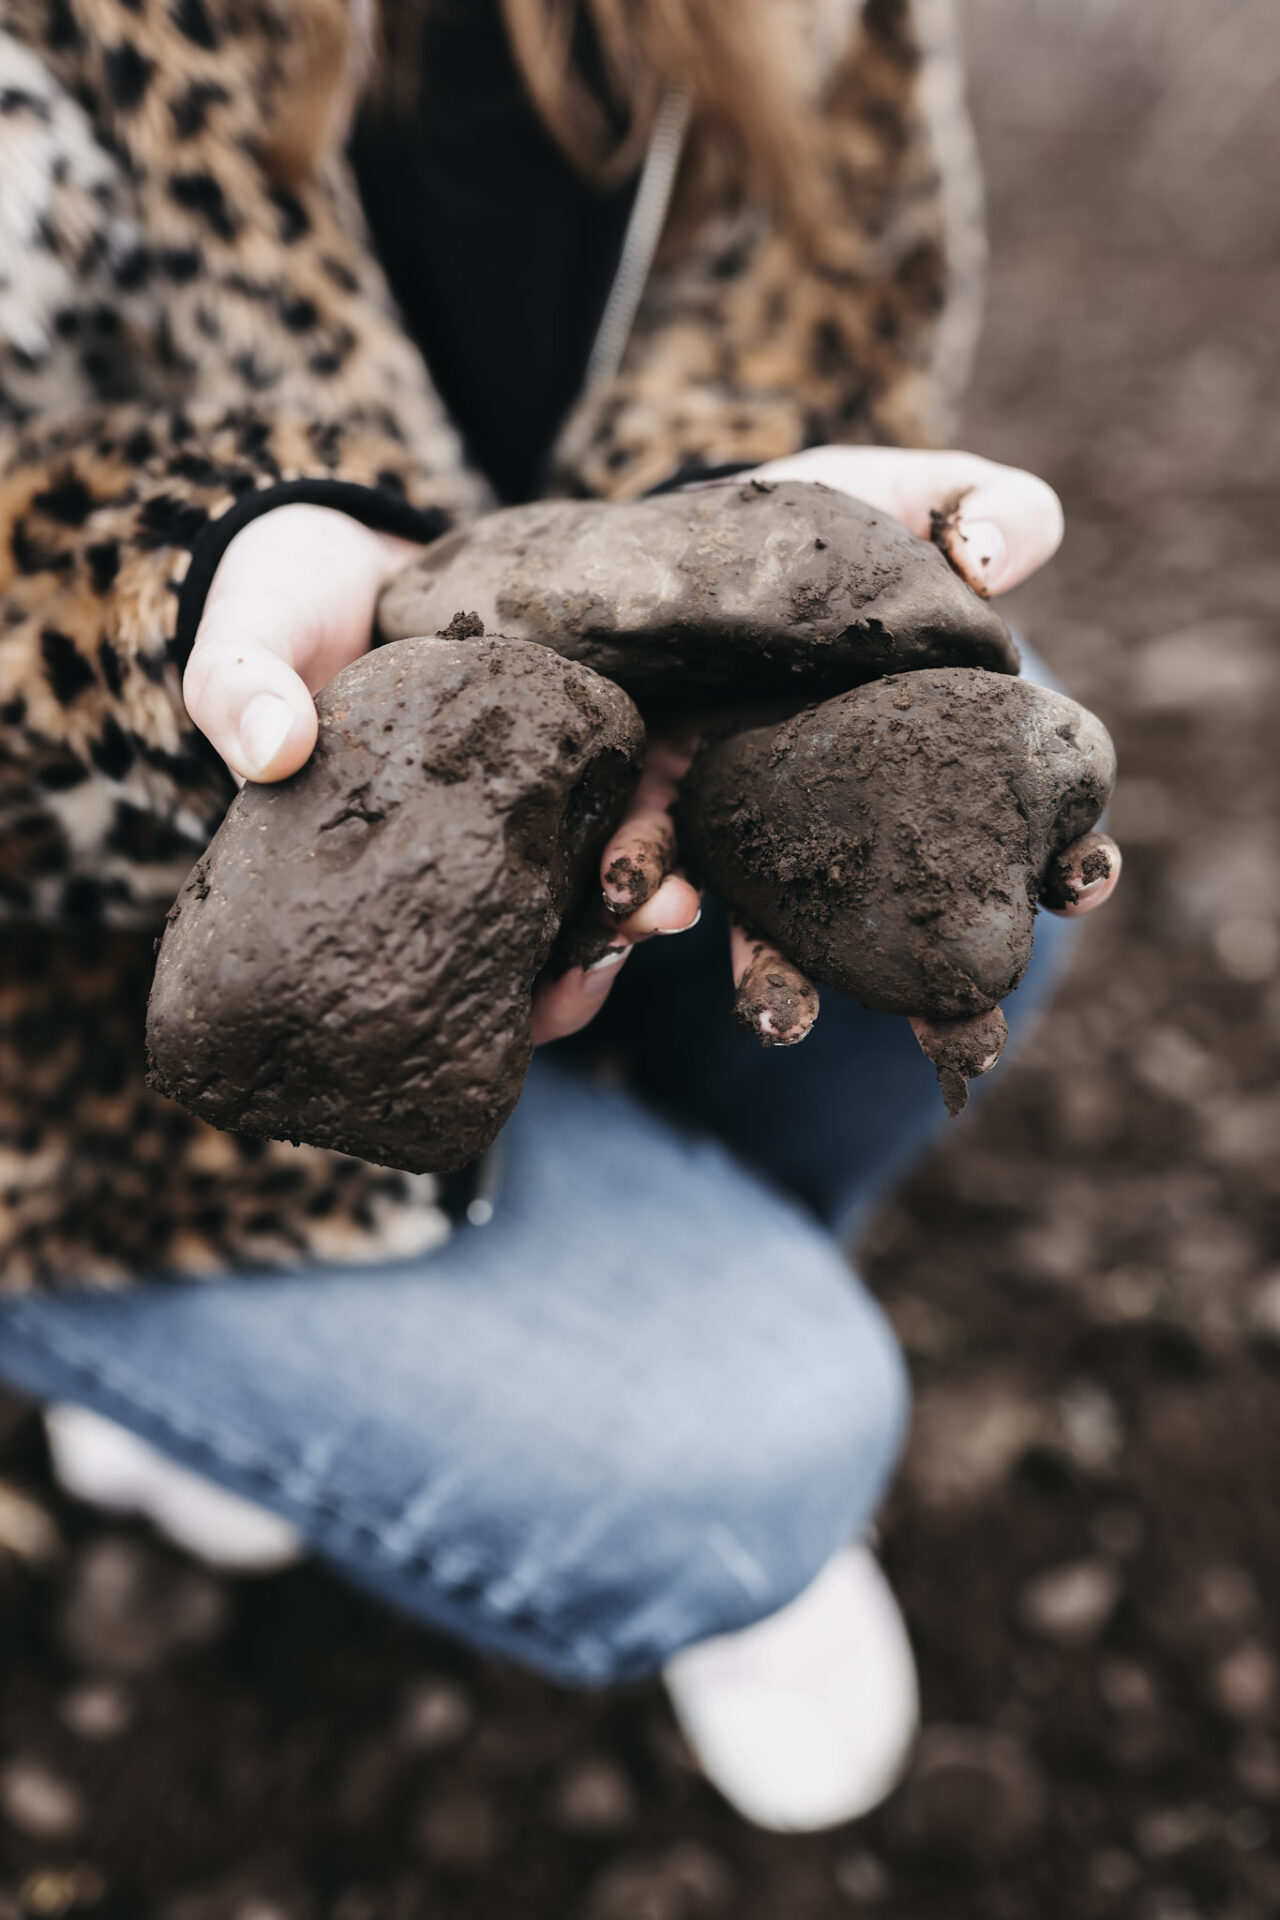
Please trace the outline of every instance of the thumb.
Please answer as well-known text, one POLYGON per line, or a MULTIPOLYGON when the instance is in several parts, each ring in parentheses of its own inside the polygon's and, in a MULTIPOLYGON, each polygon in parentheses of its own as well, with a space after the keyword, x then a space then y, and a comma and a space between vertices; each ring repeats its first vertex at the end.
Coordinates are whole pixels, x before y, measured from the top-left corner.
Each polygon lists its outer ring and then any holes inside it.
POLYGON ((311 694, 368 649, 377 595, 388 576, 420 550, 416 545, 370 529, 341 512, 305 504, 289 504, 262 515, 236 534, 216 570, 184 679, 184 697, 191 717, 236 774, 258 782, 282 780, 303 765, 315 745, 318 724, 311 694))
POLYGON ((260 620, 257 635, 247 620, 237 619, 237 596, 232 596, 201 627, 184 678, 183 694, 190 716, 235 773, 250 781, 265 782, 283 779, 304 765, 315 744, 318 724, 313 700, 301 677, 282 655, 286 636, 260 620))

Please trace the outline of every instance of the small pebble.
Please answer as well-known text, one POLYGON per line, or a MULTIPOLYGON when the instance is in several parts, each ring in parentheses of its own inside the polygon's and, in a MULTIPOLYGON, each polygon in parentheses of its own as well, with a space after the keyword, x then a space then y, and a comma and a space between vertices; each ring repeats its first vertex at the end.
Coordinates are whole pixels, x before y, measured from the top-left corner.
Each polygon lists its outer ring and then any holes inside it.
POLYGON ((84 1808, 78 1791, 37 1759, 17 1755, 0 1768, 0 1813, 10 1826, 34 1838, 51 1841, 68 1839, 84 1824, 84 1808))
POLYGON ((886 1868, 875 1855, 865 1850, 858 1850, 842 1857, 836 1864, 834 1874, 837 1890, 846 1901, 855 1906, 873 1905, 885 1899, 890 1889, 890 1879, 886 1868))
POLYGON ((1018 1602, 1018 1614, 1025 1627, 1039 1637, 1064 1646, 1084 1646, 1095 1640, 1105 1627, 1119 1601, 1122 1589, 1119 1576, 1113 1565, 1100 1559, 1075 1562, 1045 1571, 1025 1585, 1018 1602))
POLYGON ((58 1711, 63 1724, 81 1739, 97 1742, 119 1738, 129 1730, 135 1718, 135 1703, 123 1687, 111 1681, 88 1681, 66 1692, 59 1701, 58 1711))
POLYGON ((1104 1663, 1099 1672, 1099 1690, 1106 1705, 1113 1712, 1120 1716, 1150 1714, 1158 1709, 1159 1693, 1151 1674, 1135 1660, 1117 1660, 1104 1663))
MULTIPOLYGON (((87 1864, 79 1864, 66 1868, 42 1868, 27 1876, 19 1888, 20 1911, 29 1916, 49 1917, 53 1920, 94 1907, 102 1900, 106 1891, 105 1878, 97 1868, 87 1864)), ((0 1920, 5 1920, 4 1906, 0 1901, 0 1920)))
POLYGON ((1218 1820, 1212 1809, 1199 1803, 1182 1806, 1157 1809, 1142 1816, 1137 1823, 1135 1835, 1140 1852, 1149 1860, 1162 1860, 1181 1854, 1211 1838, 1217 1829, 1218 1820))
POLYGON ((1234 1718, 1245 1720, 1260 1718, 1268 1712, 1275 1700, 1277 1676, 1275 1660, 1267 1649, 1257 1642, 1245 1642, 1218 1662, 1212 1674, 1211 1693, 1216 1704, 1234 1718))
POLYGON ((0 1553, 8 1553, 33 1565, 45 1565, 57 1559, 62 1547, 61 1536, 52 1515, 43 1505, 10 1483, 0 1480, 0 1553))
POLYGON ((621 1832, 634 1824, 638 1813, 636 1797, 630 1780, 621 1767, 607 1757, 593 1757, 580 1762, 564 1776, 555 1795, 554 1816, 561 1827, 570 1832, 581 1834, 607 1834, 621 1832))
POLYGON ((1256 1582, 1244 1568, 1227 1563, 1208 1567, 1201 1576, 1196 1597, 1200 1613, 1207 1627, 1238 1629, 1257 1616, 1261 1602, 1256 1582))
POLYGON ((228 1609, 225 1588, 209 1575, 161 1549, 125 1536, 109 1535, 94 1538, 76 1559, 59 1626, 64 1650, 81 1665, 104 1674, 138 1675, 158 1670, 179 1656, 215 1640, 226 1624, 228 1609))
POLYGON ((920 1394, 903 1473, 909 1487, 926 1505, 947 1509, 978 1504, 1002 1488, 1019 1457, 1045 1433, 1044 1413, 1019 1378, 986 1369, 963 1380, 930 1383, 920 1394))
POLYGON ((1062 1396, 1059 1407, 1065 1447, 1073 1460, 1087 1473, 1100 1473, 1117 1463, 1124 1447, 1124 1432, 1116 1402, 1109 1392, 1097 1381, 1081 1380, 1071 1384, 1062 1396))
POLYGON ((397 1724, 397 1737, 401 1745, 414 1753, 425 1756, 444 1751, 461 1743, 471 1730, 474 1714, 471 1702, 462 1688, 450 1680, 430 1678, 415 1683, 405 1691, 397 1724))

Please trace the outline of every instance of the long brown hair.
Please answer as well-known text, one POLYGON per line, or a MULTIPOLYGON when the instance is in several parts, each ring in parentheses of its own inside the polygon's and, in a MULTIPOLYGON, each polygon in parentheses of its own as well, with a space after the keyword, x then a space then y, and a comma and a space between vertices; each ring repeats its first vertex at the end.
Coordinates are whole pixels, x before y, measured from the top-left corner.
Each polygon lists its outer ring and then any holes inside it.
MULTIPOLYGON (((499 0, 510 42, 527 91, 551 135, 577 170, 604 185, 626 178, 642 158, 661 94, 677 85, 691 98, 698 170, 729 168, 743 188, 805 225, 820 189, 794 80, 795 54, 783 44, 776 13, 764 0, 499 0), (593 30, 612 101, 621 113, 613 116, 574 60, 575 36, 584 22, 593 30)), ((418 70, 423 24, 436 0, 382 0, 385 75, 393 94, 413 85, 418 70)))

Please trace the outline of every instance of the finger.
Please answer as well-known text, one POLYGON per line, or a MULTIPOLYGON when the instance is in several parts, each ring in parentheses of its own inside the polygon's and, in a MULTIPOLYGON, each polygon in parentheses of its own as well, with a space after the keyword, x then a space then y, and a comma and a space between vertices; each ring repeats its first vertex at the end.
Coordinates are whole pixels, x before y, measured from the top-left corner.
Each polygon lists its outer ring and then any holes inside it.
POLYGON ((638 911, 629 915, 618 923, 618 929, 634 941, 656 935, 668 935, 691 930, 701 920, 701 898, 697 889, 681 874, 673 873, 665 878, 657 890, 638 911))
POLYGON ((918 1017, 911 1017, 910 1024, 926 1057, 934 1064, 948 1112, 956 1118, 967 1105, 969 1082, 991 1070, 998 1062, 1008 1037, 1008 1028, 1002 1010, 998 1007, 986 1013, 964 1019, 948 1021, 933 1021, 918 1017))
POLYGON ((615 915, 626 917, 641 909, 660 888, 675 858, 675 831, 671 816, 664 811, 640 810, 630 813, 607 847, 602 860, 602 887, 605 905, 615 915))
POLYGON ((296 771, 311 754, 318 731, 313 699, 301 677, 274 646, 220 623, 203 629, 184 675, 183 694, 190 717, 234 771, 246 779, 262 782, 278 780, 296 771))
POLYGON ((602 887, 605 905, 612 914, 621 917, 635 913, 656 894, 674 863, 676 841, 672 813, 681 780, 690 765, 696 745, 694 737, 658 736, 652 737, 647 745, 645 765, 624 819, 604 850, 601 863, 602 887))
POLYGON ((960 451, 836 447, 815 449, 759 470, 770 478, 794 477, 822 480, 892 514, 922 538, 934 539, 967 582, 984 596, 1007 592, 1047 562, 1061 545, 1065 525, 1061 504, 1051 486, 1033 474, 960 451))
POLYGON ((736 922, 730 923, 731 962, 736 991, 734 1016, 758 1036, 764 1046, 791 1046, 806 1038, 818 1016, 819 1006, 817 992, 806 976, 771 944, 736 922))
POLYGON ((604 954, 587 966, 575 966, 558 979, 543 983, 535 992, 531 1026, 534 1047, 540 1046, 580 1031, 601 1010, 631 950, 631 942, 616 937, 604 954))
POLYGON ((184 698, 192 718, 238 775, 260 781, 277 780, 295 771, 310 753, 317 733, 312 695, 368 647, 377 592, 389 576, 420 548, 395 537, 374 532, 336 510, 295 503, 269 511, 238 532, 218 565, 184 679, 184 698))
POLYGON ((1008 591, 1046 563, 1061 545, 1065 520, 1057 495, 1046 482, 1027 472, 961 453, 918 457, 898 471, 895 513, 914 531, 935 541, 970 587, 986 596, 1008 591))
POLYGON ((541 984, 535 992, 532 1026, 535 1047, 581 1030, 601 1009, 634 945, 652 936, 687 931, 701 919, 701 896, 682 875, 672 875, 661 885, 643 909, 610 927, 596 939, 589 935, 584 946, 593 957, 585 964, 572 966, 561 977, 541 984))
POLYGON ((1061 917, 1079 917, 1095 910, 1110 898, 1120 880, 1123 864, 1121 850, 1111 836, 1093 831, 1074 843, 1057 856, 1051 865, 1042 896, 1042 905, 1061 917))

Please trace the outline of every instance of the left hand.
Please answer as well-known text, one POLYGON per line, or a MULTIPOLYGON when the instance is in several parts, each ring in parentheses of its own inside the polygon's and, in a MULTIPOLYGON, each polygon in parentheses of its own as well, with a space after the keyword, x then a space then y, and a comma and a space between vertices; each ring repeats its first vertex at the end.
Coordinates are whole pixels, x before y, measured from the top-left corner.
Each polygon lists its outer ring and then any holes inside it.
MULTIPOLYGON (((895 517, 921 538, 931 538, 935 515, 946 515, 944 547, 951 562, 977 592, 991 597, 1014 588, 1044 565, 1058 549, 1065 529, 1061 505, 1052 488, 1034 475, 968 453, 871 447, 826 446, 775 460, 733 478, 823 482, 895 517)), ((671 809, 697 747, 696 728, 651 740, 647 767, 626 818, 604 852, 601 871, 606 904, 615 912, 631 909, 619 922, 605 965, 574 969, 542 990, 533 1018, 536 1044, 577 1032, 597 1014, 633 945, 657 932, 677 932, 697 923, 699 896, 684 878, 672 871, 676 855, 671 809)), ((806 1037, 817 1015, 817 994, 798 967, 736 924, 731 931, 731 964, 741 1003, 759 1000, 794 1008, 791 1025, 760 1032, 769 1044, 792 1044, 806 1037), (768 973, 772 991, 767 995, 752 995, 752 980, 768 973)), ((1093 911, 1110 897, 1120 876, 1121 856, 1114 842, 1095 834, 1065 852, 1058 863, 1059 882, 1084 864, 1072 904, 1051 910, 1073 917, 1093 911)), ((937 1037, 929 1022, 911 1022, 925 1052, 933 1051, 937 1037)), ((772 1016, 760 1014, 757 1029, 772 1016)))

